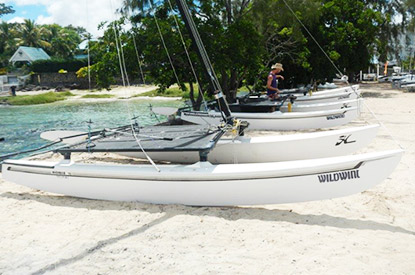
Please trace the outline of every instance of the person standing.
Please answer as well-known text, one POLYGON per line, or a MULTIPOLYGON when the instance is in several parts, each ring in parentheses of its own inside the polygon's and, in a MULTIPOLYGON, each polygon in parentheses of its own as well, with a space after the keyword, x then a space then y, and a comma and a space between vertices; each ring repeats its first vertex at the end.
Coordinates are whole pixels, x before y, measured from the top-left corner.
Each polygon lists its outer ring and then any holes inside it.
POLYGON ((16 96, 16 86, 12 86, 10 87, 11 93, 12 96, 16 96))
POLYGON ((280 92, 278 88, 278 79, 284 80, 284 77, 279 74, 280 72, 284 71, 283 67, 281 63, 277 63, 271 66, 271 70, 268 76, 267 83, 267 93, 268 97, 272 100, 274 100, 278 98, 280 92))

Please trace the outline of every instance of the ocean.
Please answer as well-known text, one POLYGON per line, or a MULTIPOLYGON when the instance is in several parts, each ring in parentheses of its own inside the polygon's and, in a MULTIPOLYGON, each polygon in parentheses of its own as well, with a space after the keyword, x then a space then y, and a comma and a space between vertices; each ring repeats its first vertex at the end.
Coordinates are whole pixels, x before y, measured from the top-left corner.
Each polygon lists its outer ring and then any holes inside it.
POLYGON ((0 141, 0 155, 8 154, 13 152, 35 148, 46 144, 49 142, 40 138, 40 134, 45 131, 56 130, 73 130, 88 131, 88 121, 92 121, 92 130, 96 130, 130 124, 132 117, 136 117, 139 124, 143 126, 156 124, 160 120, 167 120, 164 116, 156 115, 150 111, 150 105, 155 106, 178 107, 184 104, 180 101, 164 101, 142 100, 132 100, 134 101, 86 102, 75 102, 67 101, 41 105, 19 106, 0 106, 0 139, 4 137, 4 141, 0 141))

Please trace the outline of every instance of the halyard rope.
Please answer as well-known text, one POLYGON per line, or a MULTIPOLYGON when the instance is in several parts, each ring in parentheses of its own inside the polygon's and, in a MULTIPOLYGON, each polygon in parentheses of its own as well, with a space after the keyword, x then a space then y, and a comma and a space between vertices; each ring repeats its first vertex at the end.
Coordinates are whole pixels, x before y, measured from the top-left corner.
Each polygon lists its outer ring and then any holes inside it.
POLYGON ((136 46, 136 43, 134 31, 132 31, 132 37, 135 50, 136 54, 139 67, 141 75, 143 82, 144 85, 146 85, 144 74, 142 67, 142 64, 139 56, 137 44, 136 46))
MULTIPOLYGON (((154 11, 153 17, 154 17, 157 28, 163 45, 169 60, 170 64, 172 68, 178 84, 180 88, 180 81, 178 77, 173 63, 167 47, 163 36, 160 28, 159 23, 154 11)), ((151 8, 152 10, 153 8, 153 6, 152 1, 149 1, 151 8)))
MULTIPOLYGON (((331 63, 340 75, 342 78, 344 75, 340 70, 335 64, 315 38, 308 29, 302 22, 295 13, 290 6, 286 1, 287 0, 282 0, 287 7, 297 20, 300 24, 310 36, 323 53, 326 57, 331 63)), ((390 130, 382 122, 375 114, 369 106, 367 105, 365 101, 362 102, 365 106, 373 116, 378 122, 387 132, 395 143, 402 149, 404 149, 403 147, 396 139, 392 134, 390 130)), ((356 90, 352 87, 353 92, 359 96, 356 90)), ((349 86, 350 84, 348 80, 347 79, 346 81, 349 86)))
MULTIPOLYGON (((88 42, 87 46, 88 62, 88 89, 91 90, 91 76, 90 69, 91 65, 90 58, 90 36, 88 32, 87 31, 88 38, 87 36, 88 42)), ((85 1, 86 9, 86 29, 89 29, 89 13, 88 2, 87 0, 85 1)))
MULTIPOLYGON (((173 17, 178 31, 181 39, 182 44, 186 54, 188 60, 191 67, 192 72, 199 89, 199 94, 201 93, 203 101, 206 107, 206 102, 204 96, 204 92, 203 94, 202 88, 198 80, 198 78, 194 68, 193 63, 190 57, 190 55, 188 51, 179 25, 177 19, 176 15, 173 14, 173 17)), ((170 0, 168 0, 169 5, 172 12, 174 11, 170 0)))
MULTIPOLYGON (((160 172, 161 171, 151 158, 145 151, 141 144, 140 139, 138 139, 137 134, 136 134, 134 125, 132 120, 130 120, 131 129, 136 142, 139 146, 143 153, 146 157, 147 159, 152 165, 156 170, 158 172, 160 172)), ((123 65, 125 66, 125 59, 123 60, 121 59, 120 52, 117 47, 118 58, 119 56, 120 68, 122 76, 123 74, 123 68, 122 70, 123 65), (124 64, 121 62, 124 61, 124 64)), ((127 107, 129 115, 129 117, 132 117, 129 101, 127 99, 127 107)), ((108 0, 110 1, 111 9, 113 12, 112 4, 112 0, 108 0)), ((120 45, 122 48, 121 37, 119 37, 120 41, 120 45)), ((124 79, 123 80, 123 86, 126 87, 124 79)), ((117 35, 116 37, 116 41, 118 39, 117 35)), ((127 73, 127 71, 124 72, 127 73)))

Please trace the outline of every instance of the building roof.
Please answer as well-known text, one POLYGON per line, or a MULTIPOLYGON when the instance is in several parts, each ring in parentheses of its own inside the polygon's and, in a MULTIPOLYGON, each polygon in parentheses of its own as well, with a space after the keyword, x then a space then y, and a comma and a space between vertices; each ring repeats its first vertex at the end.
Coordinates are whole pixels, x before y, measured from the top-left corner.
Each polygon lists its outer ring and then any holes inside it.
POLYGON ((87 59, 88 57, 88 55, 86 54, 78 54, 80 55, 76 55, 75 54, 74 59, 79 59, 77 60, 83 59, 87 59))
POLYGON ((43 49, 39 48, 30 47, 20 46, 14 54, 10 59, 9 62, 14 63, 18 61, 24 61, 32 63, 33 62, 37 60, 41 60, 50 59, 50 57, 43 49))

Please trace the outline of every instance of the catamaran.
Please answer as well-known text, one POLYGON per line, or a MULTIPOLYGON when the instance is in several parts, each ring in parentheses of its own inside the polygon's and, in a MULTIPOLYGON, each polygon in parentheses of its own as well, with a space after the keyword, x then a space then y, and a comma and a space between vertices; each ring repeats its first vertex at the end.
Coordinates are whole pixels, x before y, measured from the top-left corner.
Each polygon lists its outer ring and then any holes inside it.
MULTIPOLYGON (((349 107, 349 108, 330 110, 307 112, 290 112, 284 113, 279 111, 264 113, 233 112, 232 115, 241 120, 248 121, 250 130, 278 130, 282 131, 295 130, 318 129, 338 126, 346 124, 357 118, 360 113, 360 109, 357 107, 349 107)), ((179 109, 178 116, 185 121, 197 124, 215 125, 220 123, 223 119, 221 112, 216 110, 202 111, 179 109)))
MULTIPOLYGON (((368 125, 343 129, 299 134, 261 136, 263 137, 250 137, 238 135, 222 136, 207 155, 207 159, 210 163, 217 164, 257 163, 333 157, 350 154, 368 145, 375 137, 380 125, 368 125)), ((140 145, 136 140, 130 127, 122 129, 104 129, 91 134, 87 132, 69 131, 51 131, 42 133, 41 137, 52 142, 60 140, 67 145, 53 151, 64 155, 72 153, 112 153, 140 159, 146 159, 146 153, 153 161, 167 161, 175 163, 197 163, 200 158, 200 152, 194 148, 202 139, 204 134, 208 134, 214 127, 195 125, 184 126, 153 126, 134 129, 136 136, 140 138, 140 145), (88 143, 89 138, 92 142, 88 143)))
POLYGON ((368 189, 382 181, 395 169, 402 155, 402 150, 366 154, 309 160, 254 164, 227 164, 213 165, 208 162, 200 162, 190 165, 173 165, 159 166, 158 171, 150 165, 125 165, 81 164, 66 160, 59 162, 42 162, 19 160, 7 160, 3 165, 3 179, 36 189, 76 197, 105 200, 128 201, 136 201, 161 204, 179 204, 201 206, 216 206, 288 203, 328 199, 354 194, 368 189))
MULTIPOLYGON (((52 162, 29 160, 5 160, 2 165, 4 179, 13 182, 36 189, 70 196, 93 199, 125 201, 138 201, 150 203, 195 205, 200 206, 245 205, 299 202, 334 198, 353 194, 370 188, 382 181, 394 170, 402 155, 403 150, 397 150, 356 155, 315 159, 260 163, 230 164, 212 164, 207 160, 212 150, 224 134, 230 131, 241 135, 249 124, 234 119, 222 94, 208 57, 184 0, 177 0, 177 4, 192 38, 196 43, 216 98, 221 111, 223 122, 215 125, 189 126, 184 125, 177 129, 171 128, 162 130, 140 129, 136 124, 109 130, 100 135, 89 132, 86 140, 78 140, 71 149, 66 146, 54 150, 61 153, 64 157, 62 161, 52 162), (89 152, 99 147, 98 142, 103 137, 114 135, 127 130, 137 145, 152 165, 128 165, 75 163, 71 158, 72 154, 77 152, 77 146, 84 146, 89 152), (190 165, 156 165, 149 156, 142 145, 147 141, 147 151, 160 152, 170 151, 175 152, 192 151, 197 153, 199 161, 190 165)), ((343 136, 338 145, 353 145, 353 138, 343 136)), ((339 113, 323 113, 327 120, 336 120, 339 113)), ((349 112, 353 108, 347 108, 344 112, 349 112)), ((55 144, 62 142, 61 137, 55 144)), ((76 139, 74 134, 72 141, 76 139)))

